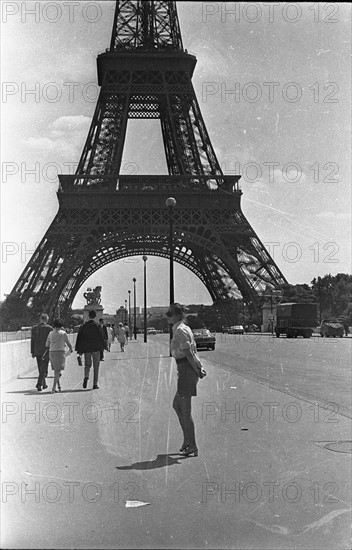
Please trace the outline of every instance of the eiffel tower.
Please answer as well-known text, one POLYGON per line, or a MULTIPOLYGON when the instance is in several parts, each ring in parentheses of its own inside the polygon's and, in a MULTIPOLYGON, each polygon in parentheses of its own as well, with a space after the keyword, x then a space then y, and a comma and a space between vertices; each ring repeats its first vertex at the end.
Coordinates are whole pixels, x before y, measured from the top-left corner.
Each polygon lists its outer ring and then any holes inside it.
POLYGON ((91 275, 106 264, 126 257, 147 254, 166 258, 170 257, 169 227, 170 213, 165 200, 171 196, 177 200, 173 212, 173 247, 174 259, 194 273, 204 283, 214 302, 225 305, 230 298, 241 297, 254 311, 258 308, 260 292, 268 288, 277 288, 287 282, 241 211, 241 191, 238 184, 240 177, 223 174, 206 129, 191 80, 196 64, 196 57, 183 48, 175 1, 141 1, 123 0, 116 3, 110 48, 97 57, 98 82, 101 90, 86 142, 75 175, 59 175, 59 211, 10 294, 35 316, 42 311, 54 314, 59 306, 62 317, 67 313, 79 289, 91 275), (129 119, 160 119, 168 173, 164 176, 146 175, 125 176, 120 174, 127 124, 129 119))

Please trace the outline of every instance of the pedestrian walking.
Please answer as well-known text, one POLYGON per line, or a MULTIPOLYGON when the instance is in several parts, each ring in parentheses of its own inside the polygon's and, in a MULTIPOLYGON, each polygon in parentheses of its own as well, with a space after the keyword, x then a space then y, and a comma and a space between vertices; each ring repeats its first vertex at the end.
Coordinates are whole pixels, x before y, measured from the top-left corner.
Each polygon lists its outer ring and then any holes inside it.
POLYGON ((130 332, 130 329, 128 324, 126 323, 125 322, 124 326, 126 337, 126 345, 128 344, 128 340, 130 332))
POLYGON ((48 335, 54 328, 48 324, 49 317, 46 313, 42 313, 39 318, 39 324, 32 327, 31 336, 31 356, 36 358, 38 369, 38 378, 36 386, 37 390, 40 391, 47 388, 46 379, 48 375, 48 368, 49 356, 47 352, 45 355, 46 349, 46 342, 48 335))
POLYGON ((103 336, 104 344, 103 348, 101 351, 100 356, 100 360, 103 361, 104 361, 104 350, 108 350, 108 335, 107 328, 104 323, 104 319, 100 317, 99 322, 103 336))
POLYGON ((93 362, 93 389, 99 389, 98 383, 99 377, 99 370, 101 353, 104 347, 104 342, 101 325, 95 321, 96 315, 96 310, 89 310, 89 320, 80 327, 77 336, 75 349, 79 355, 84 354, 84 373, 83 388, 86 388, 88 383, 90 370, 93 362))
POLYGON ((46 347, 49 353, 49 358, 54 374, 54 379, 52 393, 57 393, 56 386, 60 392, 61 391, 61 387, 59 379, 65 367, 65 362, 66 358, 65 353, 66 345, 72 354, 73 349, 66 332, 63 328, 63 321, 58 318, 53 321, 53 330, 48 334, 46 342, 46 347))
POLYGON ((108 324, 106 328, 107 330, 108 337, 107 344, 107 351, 111 352, 111 345, 113 341, 113 332, 110 324, 108 324))
POLYGON ((183 432, 184 440, 179 453, 185 456, 191 455, 198 456, 198 450, 195 437, 195 427, 191 412, 191 398, 197 395, 197 384, 199 379, 205 375, 205 370, 201 371, 201 366, 196 349, 196 345, 193 334, 189 326, 185 322, 185 312, 183 306, 178 303, 173 303, 168 309, 166 313, 169 323, 173 325, 172 329, 173 335, 171 342, 171 352, 177 363, 177 391, 173 401, 173 407, 178 417, 181 428, 183 432))
POLYGON ((126 341, 126 331, 124 327, 122 322, 120 322, 117 331, 117 339, 120 344, 120 348, 123 353, 125 351, 124 348, 126 341))

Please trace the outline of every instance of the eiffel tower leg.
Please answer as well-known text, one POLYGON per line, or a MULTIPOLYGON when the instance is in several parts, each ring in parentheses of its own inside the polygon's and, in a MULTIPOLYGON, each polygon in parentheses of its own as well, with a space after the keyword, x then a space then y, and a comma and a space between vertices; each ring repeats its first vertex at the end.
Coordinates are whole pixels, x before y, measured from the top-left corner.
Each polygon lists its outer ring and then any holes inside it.
POLYGON ((192 85, 189 82, 189 90, 187 94, 177 94, 169 92, 167 88, 164 101, 160 100, 161 124, 166 154, 169 173, 173 175, 180 174, 206 174, 221 175, 221 169, 210 141, 192 85))
POLYGON ((64 211, 60 210, 36 250, 11 293, 12 297, 20 296, 23 306, 28 308, 32 313, 33 319, 37 318, 38 314, 43 311, 47 312, 50 316, 55 315, 59 306, 61 314, 67 312, 74 298, 71 290, 76 288, 84 278, 85 270, 81 276, 83 262, 89 247, 89 234, 91 229, 88 223, 83 231, 82 235, 78 234, 74 224, 75 220, 68 221, 64 211))
MULTIPOLYGON (((235 210, 231 205, 230 196, 227 210, 223 210, 220 205, 219 209, 210 209, 205 212, 190 208, 184 209, 175 209, 175 223, 176 239, 180 250, 183 246, 192 252, 188 255, 194 257, 202 275, 202 279, 214 301, 241 297, 256 310, 259 306, 259 294, 269 286, 273 288, 281 287, 286 281, 241 211, 238 200, 233 202, 236 206, 235 210)), ((226 205, 227 198, 225 193, 223 198, 226 205)), ((176 261, 179 255, 176 249, 175 257, 176 261)))
MULTIPOLYGON (((106 175, 119 174, 120 169, 128 119, 129 94, 114 94, 109 91, 108 86, 104 86, 100 94, 95 112, 88 136, 76 173, 78 175, 106 175)), ((89 184, 89 180, 85 180, 85 184, 89 184)))
POLYGON ((50 230, 48 230, 22 274, 18 282, 9 296, 20 296, 24 307, 28 307, 32 311, 34 319, 40 312, 44 311, 51 315, 54 313, 57 302, 55 299, 56 291, 61 275, 62 264, 67 262, 66 252, 70 242, 61 239, 59 241, 53 237, 50 230))

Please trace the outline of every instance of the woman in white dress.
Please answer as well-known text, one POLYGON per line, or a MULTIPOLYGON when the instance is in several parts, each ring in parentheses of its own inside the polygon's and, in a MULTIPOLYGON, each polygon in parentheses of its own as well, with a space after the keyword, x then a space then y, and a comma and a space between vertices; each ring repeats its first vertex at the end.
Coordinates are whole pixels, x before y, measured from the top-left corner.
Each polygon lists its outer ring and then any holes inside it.
POLYGON ((63 328, 63 321, 60 319, 55 319, 53 323, 53 330, 49 334, 47 338, 46 345, 49 351, 49 358, 54 374, 54 379, 52 393, 57 393, 56 386, 60 392, 61 388, 59 380, 61 373, 65 367, 65 350, 66 344, 72 354, 73 349, 66 332, 63 328))

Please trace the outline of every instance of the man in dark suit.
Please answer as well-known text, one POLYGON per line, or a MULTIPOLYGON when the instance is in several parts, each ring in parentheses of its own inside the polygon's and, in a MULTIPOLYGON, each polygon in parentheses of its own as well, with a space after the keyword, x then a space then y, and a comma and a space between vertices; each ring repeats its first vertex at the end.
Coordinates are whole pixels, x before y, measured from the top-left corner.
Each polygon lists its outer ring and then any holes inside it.
POLYGON ((96 321, 96 310, 89 310, 89 320, 80 327, 77 336, 75 349, 79 355, 84 354, 84 375, 83 388, 86 388, 88 382, 90 369, 93 361, 93 369, 94 373, 93 378, 93 389, 99 389, 98 382, 101 351, 104 349, 104 341, 101 326, 96 321))
POLYGON ((37 361, 38 371, 39 374, 36 386, 37 390, 40 391, 47 388, 46 379, 48 375, 48 371, 49 355, 45 346, 48 334, 54 329, 51 326, 47 324, 49 318, 47 314, 41 313, 38 324, 32 327, 31 336, 31 354, 33 358, 35 357, 37 361), (45 356, 43 357, 44 352, 46 352, 45 356))

